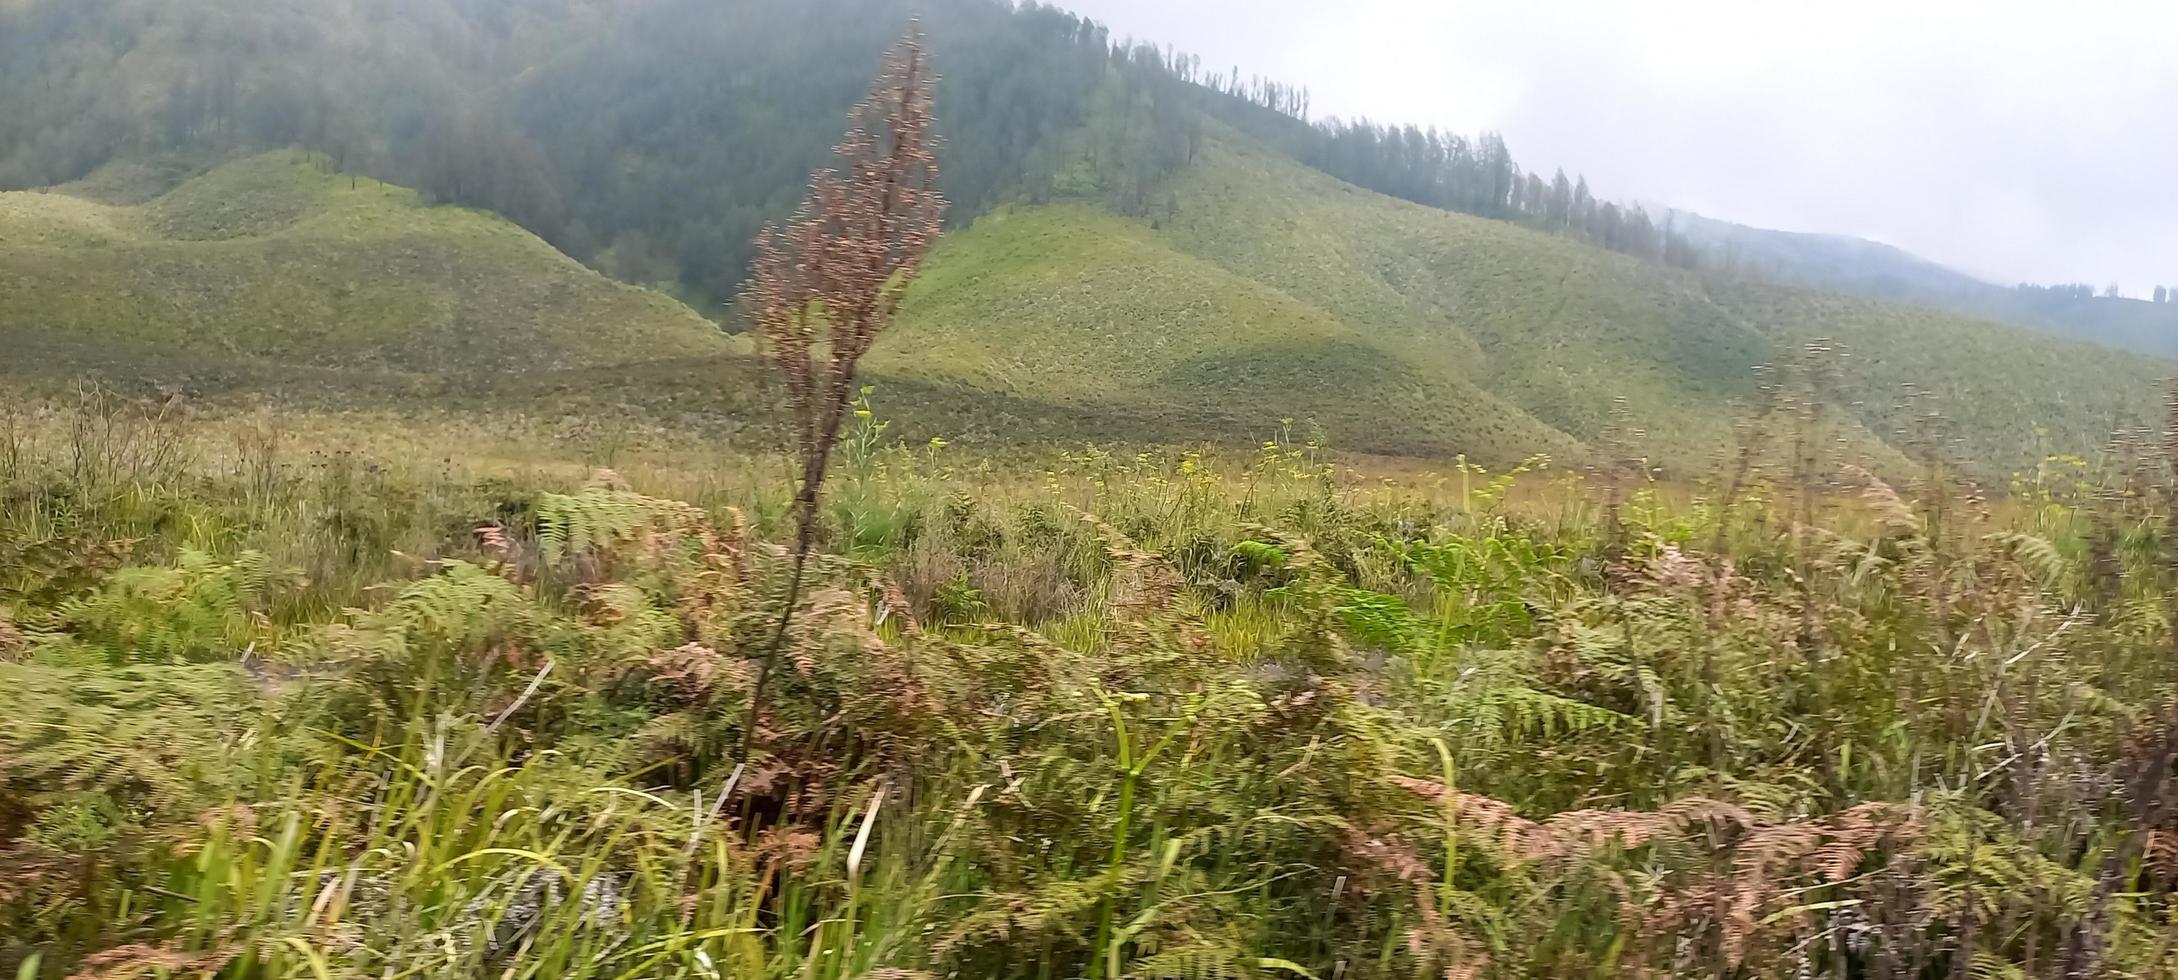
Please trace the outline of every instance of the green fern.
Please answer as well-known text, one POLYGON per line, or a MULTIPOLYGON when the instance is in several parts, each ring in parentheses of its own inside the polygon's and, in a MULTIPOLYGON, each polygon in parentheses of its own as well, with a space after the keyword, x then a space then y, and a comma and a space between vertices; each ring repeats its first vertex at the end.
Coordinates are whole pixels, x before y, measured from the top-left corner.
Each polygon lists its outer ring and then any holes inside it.
POLYGON ((383 611, 368 618, 369 624, 404 635, 412 642, 435 643, 451 649, 475 649, 529 620, 532 608, 514 584, 475 565, 459 560, 443 561, 441 574, 408 585, 383 611))
POLYGON ((546 561, 556 563, 577 555, 609 548, 626 540, 651 524, 657 512, 657 502, 638 495, 610 489, 593 487, 574 495, 542 494, 536 501, 536 517, 539 541, 546 561))
POLYGON ((1356 589, 1341 589, 1336 593, 1337 603, 1332 609, 1348 632, 1358 641, 1395 652, 1410 652, 1419 644, 1425 642, 1427 628, 1412 613, 1404 600, 1398 597, 1356 589))
POLYGON ((1469 730, 1488 742, 1499 739, 1514 742, 1571 736, 1631 722, 1629 717, 1614 711, 1562 696, 1524 687, 1508 687, 1489 690, 1470 701, 1463 712, 1469 723, 1469 730))
POLYGON ((25 818, 35 825, 49 808, 55 810, 54 840, 85 834, 84 820, 96 821, 111 831, 132 831, 193 817, 205 807, 250 795, 254 766, 278 760, 263 743, 246 748, 238 741, 253 722, 257 693, 244 672, 232 665, 70 666, 0 663, 0 690, 7 690, 8 706, 0 720, 0 826, 25 818))
POLYGON ((95 592, 62 602, 48 618, 48 627, 102 653, 113 663, 201 661, 237 658, 265 631, 257 616, 270 589, 291 578, 277 571, 263 554, 248 551, 224 563, 201 551, 183 550, 173 567, 133 566, 119 570, 95 592))

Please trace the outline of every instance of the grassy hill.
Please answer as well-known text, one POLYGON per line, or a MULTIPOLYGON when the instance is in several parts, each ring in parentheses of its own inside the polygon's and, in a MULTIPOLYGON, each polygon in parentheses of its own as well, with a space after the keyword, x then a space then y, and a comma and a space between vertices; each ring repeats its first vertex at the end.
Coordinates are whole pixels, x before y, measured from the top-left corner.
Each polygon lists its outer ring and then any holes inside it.
POLYGON ((322 172, 301 156, 282 152, 235 161, 160 193, 141 166, 96 176, 81 187, 86 196, 57 192, 0 193, 0 343, 34 354, 28 366, 70 375, 90 365, 111 373, 140 372, 208 384, 285 372, 337 372, 346 378, 423 376, 474 383, 665 357, 710 355, 734 349, 709 323, 668 297, 605 280, 525 231, 481 212, 423 205, 411 191, 322 172))
POLYGON ((1142 224, 1076 204, 995 214, 946 240, 911 297, 899 329, 882 342, 870 365, 883 374, 952 384, 1034 400, 1058 414, 1093 413, 1131 420, 1159 431, 1240 438, 1271 433, 1283 418, 1321 423, 1341 446, 1369 451, 1450 453, 1470 445, 1517 447, 1522 451, 1567 453, 1576 443, 1471 382, 1458 368, 1458 353, 1417 346, 1412 338, 1343 319, 1330 309, 1178 249, 1176 242, 1142 224))
POLYGON ((2029 462, 2037 444, 2088 453, 2116 429, 2153 420, 2159 382, 2178 365, 1931 311, 1675 270, 1512 225, 1414 205, 1354 188, 1230 135, 1211 140, 1160 196, 1171 203, 1151 218, 1127 219, 1072 204, 1000 212, 947 239, 872 363, 889 375, 996 391, 1065 411, 1130 416, 1237 435, 1293 417, 1321 422, 1341 447, 1428 456, 1461 452, 1497 461, 1619 440, 1669 466, 1694 470, 1711 460, 1759 393, 1756 366, 1795 363, 1807 343, 1827 339, 1840 348, 1824 387, 1846 440, 1881 456, 1907 443, 1936 437, 1996 470, 2029 462), (1941 437, 1921 431, 1932 409, 1947 419, 1941 437))
MULTIPOLYGON (((2089 453, 2115 429, 2151 424, 2170 363, 1905 306, 1689 273, 1501 222, 1437 210, 1362 191, 1224 132, 1160 190, 1152 217, 1124 217, 1082 202, 1001 209, 946 237, 866 368, 905 432, 1004 443, 1256 441, 1290 421, 1347 450, 1504 463, 1542 452, 1570 462, 1628 449, 1682 473, 1709 466, 1760 394, 1757 366, 1791 364, 1817 338, 1842 349, 1822 373, 1837 440, 1881 462, 1906 445, 1940 441, 1992 473, 2027 464, 2043 449, 2089 453)), ((328 174, 300 155, 276 153, 239 160, 177 184, 171 166, 112 168, 59 192, 0 193, 0 342, 21 353, 12 369, 57 381, 86 375, 193 385, 497 403, 518 410, 642 418, 717 433, 769 419, 762 369, 748 349, 669 297, 607 281, 523 230, 482 212, 425 205, 410 191, 328 174)))

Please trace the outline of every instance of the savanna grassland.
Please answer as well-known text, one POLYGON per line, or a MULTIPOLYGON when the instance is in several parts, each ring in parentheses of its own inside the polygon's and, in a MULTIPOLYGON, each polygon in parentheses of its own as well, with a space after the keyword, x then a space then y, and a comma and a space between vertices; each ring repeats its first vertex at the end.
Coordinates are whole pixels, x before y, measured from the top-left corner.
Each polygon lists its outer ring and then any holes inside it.
POLYGON ((824 168, 835 120, 910 3, 765 0, 316 0, 0 1, 0 186, 0 278, 0 974, 19 980, 441 978, 936 980, 940 978, 2178 978, 2178 404, 2161 398, 2173 362, 1923 310, 1787 287, 1704 262, 1670 225, 1515 165, 1502 139, 1308 119, 1307 89, 1217 72, 1050 7, 947 0, 891 49, 824 168))
POLYGON ((1032 466, 899 439, 865 406, 841 443, 807 595, 745 761, 737 761, 755 664, 779 612, 790 506, 782 461, 627 451, 596 473, 539 445, 492 452, 483 433, 365 433, 87 394, 16 413, 0 445, 0 678, 4 961, 21 976, 1807 976, 2172 976, 2174 757, 2168 459, 2139 445, 2094 462, 2054 457, 2006 487, 1980 487, 1932 459, 1893 485, 1838 457, 1835 425, 1787 378, 1711 480, 1658 486, 1637 466, 1360 473, 1303 435, 1244 451, 1051 454, 1032 466))
POLYGON ((935 240, 844 412, 803 562, 795 459, 777 451, 795 383, 666 294, 609 281, 503 220, 332 171, 323 155, 277 150, 195 173, 123 166, 67 188, 0 195, 0 268, 10 344, 0 468, 0 969, 22 977, 1845 977, 2178 976, 2178 657, 2173 656, 2173 465, 2151 408, 2160 362, 1917 311, 1674 269, 1533 230, 1374 196, 1277 160, 1230 134, 1206 144, 1155 217, 1053 201, 998 210, 935 240))

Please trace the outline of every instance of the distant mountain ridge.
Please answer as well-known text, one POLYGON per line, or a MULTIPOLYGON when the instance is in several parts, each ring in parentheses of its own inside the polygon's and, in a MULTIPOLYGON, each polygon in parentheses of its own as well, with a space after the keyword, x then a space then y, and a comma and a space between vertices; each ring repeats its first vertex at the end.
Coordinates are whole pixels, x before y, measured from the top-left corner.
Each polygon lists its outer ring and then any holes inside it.
POLYGON ((2059 291, 2022 289, 1994 284, 1886 244, 1848 236, 1763 229, 1673 209, 1665 213, 1671 226, 1701 249, 1705 263, 1786 283, 1939 309, 2111 347, 2178 358, 2178 301, 2155 303, 2140 299, 2095 295, 2075 296, 2059 291))

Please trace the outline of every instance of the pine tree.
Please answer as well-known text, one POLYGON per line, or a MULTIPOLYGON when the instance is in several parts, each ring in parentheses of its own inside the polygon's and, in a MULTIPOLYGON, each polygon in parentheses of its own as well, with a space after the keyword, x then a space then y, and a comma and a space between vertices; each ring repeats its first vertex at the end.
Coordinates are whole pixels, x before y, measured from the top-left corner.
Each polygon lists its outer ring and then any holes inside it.
POLYGON ((1627 251, 1638 256, 1654 259, 1661 256, 1662 246, 1656 227, 1644 208, 1636 203, 1626 214, 1626 225, 1627 251))
POLYGON ((1549 201, 1548 215, 1549 223, 1555 229, 1563 232, 1569 227, 1572 211, 1572 188, 1567 176, 1561 167, 1556 173, 1553 180, 1549 201))
POLYGON ((1585 180, 1585 176, 1581 176, 1577 180, 1573 190, 1570 219, 1571 227, 1574 233, 1592 241, 1598 238, 1597 218, 1594 198, 1585 180))
POLYGON ((1480 213, 1490 216, 1500 216, 1506 213, 1514 182, 1518 179, 1518 172, 1508 147, 1500 135, 1493 132, 1484 134, 1481 138, 1478 154, 1484 177, 1487 197, 1480 213))

